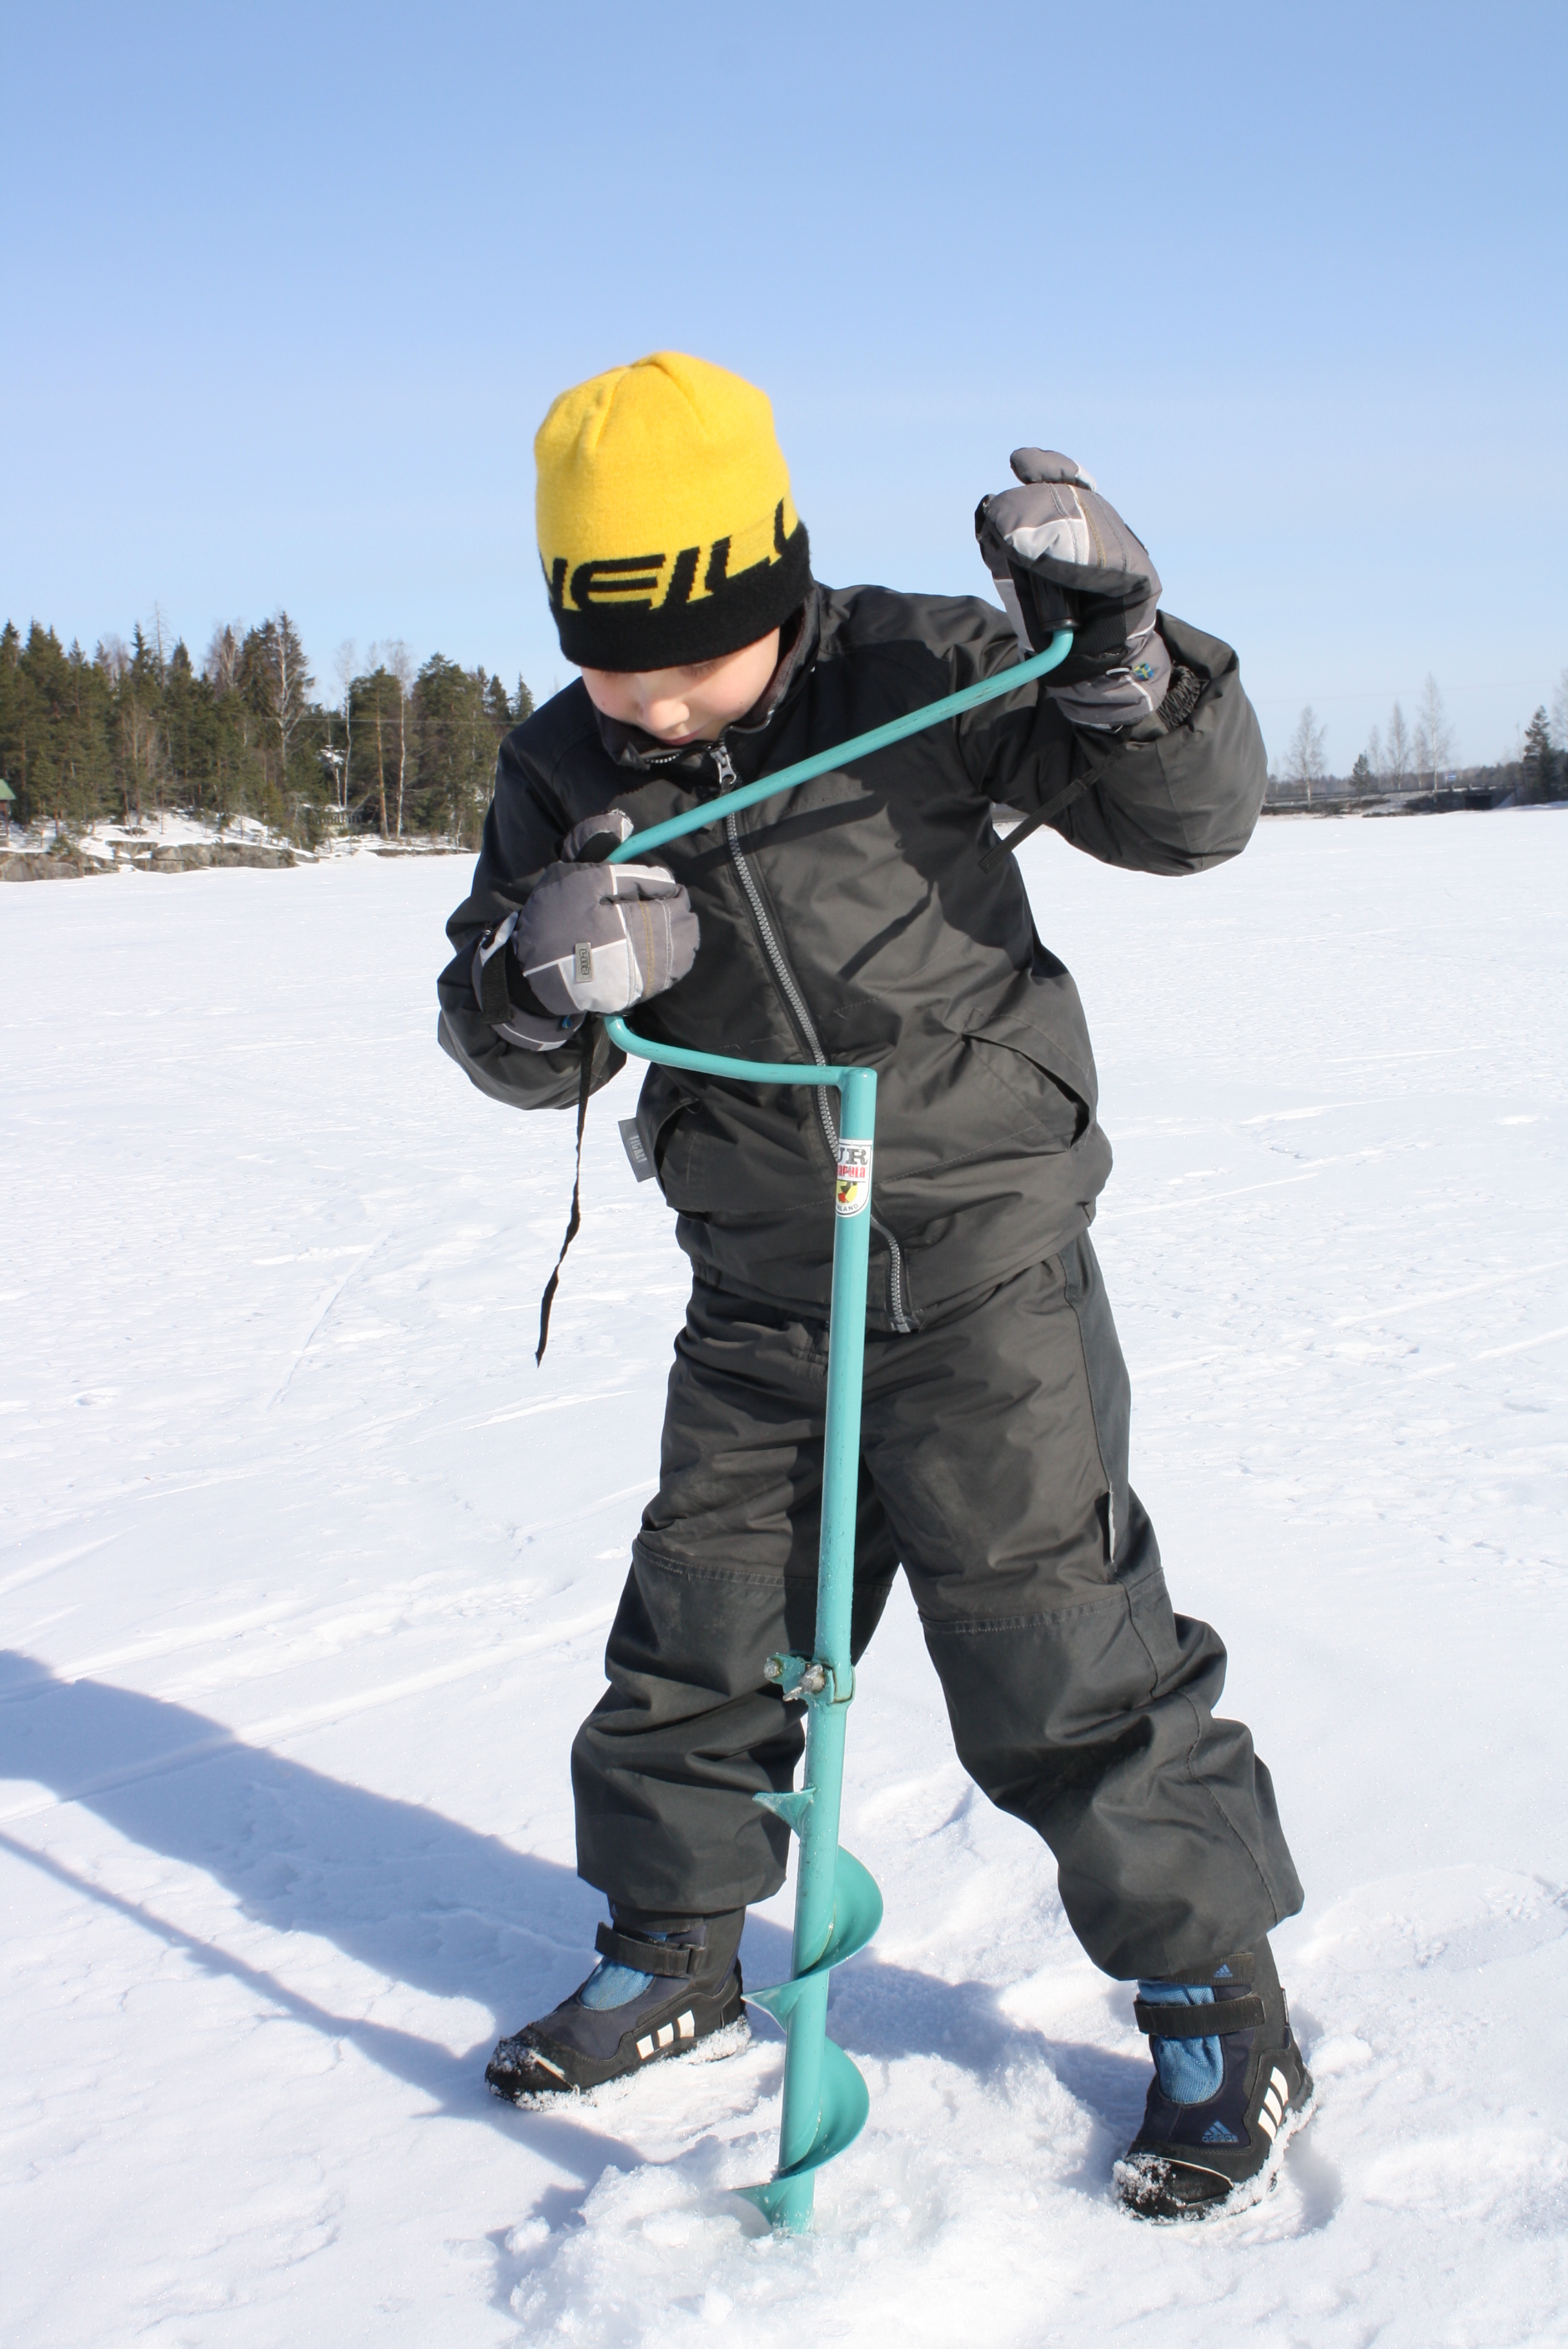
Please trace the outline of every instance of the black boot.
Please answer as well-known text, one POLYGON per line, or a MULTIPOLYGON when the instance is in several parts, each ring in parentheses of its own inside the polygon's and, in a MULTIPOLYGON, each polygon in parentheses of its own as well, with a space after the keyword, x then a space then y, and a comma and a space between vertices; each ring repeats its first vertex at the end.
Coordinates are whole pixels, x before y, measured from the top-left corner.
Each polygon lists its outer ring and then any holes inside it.
POLYGON ((1273 2182, 1284 2145, 1307 2115, 1314 2087, 1290 2026, 1288 2010, 1266 1940, 1251 1951, 1236 1953, 1200 1984, 1140 1982, 1135 2013, 1140 2028, 1150 2037, 1156 2067, 1140 2133, 1114 2173, 1121 2200, 1137 2216, 1165 2220, 1205 2218, 1256 2202, 1273 2182))
POLYGON ((602 1961, 576 1992, 551 2013, 500 2042, 486 2070, 486 2079, 495 2095, 514 2102, 593 2087, 635 2072, 663 2056, 685 2054, 720 2032, 740 2024, 729 2054, 746 2043, 742 1982, 737 1954, 746 1911, 741 1909, 705 1919, 655 1918, 617 1909, 614 1925, 601 1925, 595 1937, 602 1961))

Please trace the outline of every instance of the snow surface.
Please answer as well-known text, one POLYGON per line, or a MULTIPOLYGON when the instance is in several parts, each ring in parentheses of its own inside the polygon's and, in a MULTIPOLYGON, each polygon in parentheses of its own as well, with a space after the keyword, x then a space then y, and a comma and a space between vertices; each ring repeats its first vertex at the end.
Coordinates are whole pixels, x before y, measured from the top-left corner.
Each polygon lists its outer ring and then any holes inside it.
MULTIPOLYGON (((583 1972, 600 1902, 573 1875, 566 1742, 600 1687, 600 1651, 655 1456, 665 1367, 686 1284, 657 1193, 634 1185, 614 1130, 635 1078, 593 1104, 580 1239, 542 1373, 531 1362, 536 1302, 568 1204, 571 1118, 520 1119, 472 1092, 433 1044, 432 976, 462 869, 446 859, 33 885, 0 898, 5 1125, 3 1633, 0 2331, 7 2344, 1527 2344, 1568 2340, 1568 1829, 1563 1713, 1568 821, 1548 812, 1382 823, 1270 823, 1239 864, 1182 885, 1108 873, 1047 837, 1024 852, 1042 930, 1081 979, 1119 1164, 1096 1233, 1135 1380, 1134 1475, 1159 1526, 1178 1604, 1219 1622, 1233 1654, 1230 1694, 1274 1768, 1309 1902, 1275 1942, 1322 2100, 1265 2205, 1213 2229, 1140 2228, 1108 2195, 1148 2074, 1127 1991, 1094 1972, 1063 1926, 1047 1853, 963 1778, 907 1599, 896 1600, 866 1663, 851 1724, 845 1839, 882 1880, 887 1923, 837 1982, 835 2030, 870 2077, 871 2125, 819 2188, 820 2232, 782 2241, 724 2190, 770 2168, 781 2062, 771 2034, 728 2062, 669 2065, 575 2112, 517 2115, 482 2089, 491 2040, 552 2003, 583 1972)), ((748 1928, 749 1977, 785 1971, 788 1894, 748 1928)))

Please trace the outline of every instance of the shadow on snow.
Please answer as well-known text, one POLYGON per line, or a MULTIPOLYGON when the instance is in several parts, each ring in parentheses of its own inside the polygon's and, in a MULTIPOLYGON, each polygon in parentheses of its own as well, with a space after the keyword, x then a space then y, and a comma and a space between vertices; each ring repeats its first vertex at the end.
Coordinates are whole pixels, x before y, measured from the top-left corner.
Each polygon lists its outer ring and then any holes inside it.
MULTIPOLYGON (((233 1894, 244 1916, 275 1932, 317 1935, 376 1974, 443 1999, 480 2001, 492 2008, 493 2032, 461 2055, 412 2033, 325 2009, 264 1970, 88 1878, 7 1832, 0 1845, 76 1894, 133 1922, 209 1973, 236 1981, 301 2023, 347 2044, 428 2098, 439 2112, 490 2120, 591 2184, 607 2165, 640 2166, 636 2150, 592 2128, 587 2115, 515 2114, 490 2098, 481 2076, 490 2036, 554 2005, 583 1974, 603 1900, 573 1873, 427 1809, 343 1783, 237 1738, 220 1723, 181 1706, 88 1679, 67 1683, 22 1653, 0 1651, 0 1779, 36 1783, 98 1816, 125 1838, 209 1876, 233 1894)), ((1022 2061, 1044 2062, 1068 2090, 1116 2127, 1136 2118, 1148 2073, 1144 2064, 1092 2046, 1056 2042, 1005 2016, 989 1985, 952 1982, 874 1961, 874 1953, 838 1977, 833 2003, 835 2034, 863 2061, 927 2054, 989 2079, 1022 2061)), ((744 1957, 754 1980, 777 1981, 789 1972, 789 1935, 757 1917, 748 1925, 744 1957)))

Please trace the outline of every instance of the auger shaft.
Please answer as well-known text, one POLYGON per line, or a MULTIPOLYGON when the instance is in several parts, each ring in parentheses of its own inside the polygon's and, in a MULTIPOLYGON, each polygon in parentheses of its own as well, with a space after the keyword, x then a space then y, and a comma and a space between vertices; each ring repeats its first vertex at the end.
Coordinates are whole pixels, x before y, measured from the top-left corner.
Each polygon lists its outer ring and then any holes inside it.
MULTIPOLYGON (((851 1642, 871 1212, 870 1204, 876 1084, 874 1071, 841 1071, 839 1212, 835 1218, 814 1661, 830 1673, 828 1684, 810 1708, 804 1781, 812 1797, 801 1818, 791 1971, 797 1980, 817 1966, 827 1950, 834 1921, 847 1712, 853 1687, 851 1642), (864 1147, 864 1181, 847 1185, 841 1171, 854 1148, 864 1147), (845 1213, 845 1188, 851 1189, 855 1204, 845 1213)), ((824 1969, 789 2013, 779 2168, 786 2173, 808 2156, 815 2141, 822 2106, 822 2057, 830 1975, 824 1969)), ((797 2232, 810 2224, 815 2172, 810 2169, 790 2180, 773 2214, 777 2222, 797 2232)))
MULTIPOLYGON (((786 1698, 801 1697, 809 1707, 805 1772, 798 1792, 754 1798, 787 1821, 799 1839, 790 1982, 750 1997, 784 2023, 786 2051, 779 2159, 772 2182, 743 2191, 779 2227, 799 2233, 811 2225, 815 2170, 851 2142, 863 2124, 869 2101, 863 2079, 825 2033, 831 1967, 864 1945, 881 1920, 882 1903, 872 1878, 839 1844, 847 1713, 854 1687, 851 1648, 877 1077, 873 1069, 758 1063, 650 1042, 613 1015, 604 1023, 613 1041, 641 1057, 745 1081, 831 1084, 841 1098, 814 1655, 769 1658, 769 1671, 786 1698)), ((634 851, 635 834, 619 853, 634 851)))
POLYGON ((803 1785, 794 1794, 754 1797, 786 1821, 800 1839, 790 1982, 751 1996, 785 2024, 786 2052, 779 2160, 772 2181, 744 2191, 775 2224, 795 2233, 810 2227, 816 2169, 854 2139, 870 2104, 864 2083, 849 2058, 825 2036, 830 1969, 868 1941, 882 1916, 881 1898, 871 1877, 839 1844, 847 1710, 853 1690, 851 1641, 877 1077, 874 1070, 750 1062, 652 1043, 614 1016, 604 1023, 614 1041, 639 1056, 748 1082, 830 1084, 841 1100, 814 1655, 769 1658, 768 1671, 786 1698, 803 1698, 809 1712, 803 1785))

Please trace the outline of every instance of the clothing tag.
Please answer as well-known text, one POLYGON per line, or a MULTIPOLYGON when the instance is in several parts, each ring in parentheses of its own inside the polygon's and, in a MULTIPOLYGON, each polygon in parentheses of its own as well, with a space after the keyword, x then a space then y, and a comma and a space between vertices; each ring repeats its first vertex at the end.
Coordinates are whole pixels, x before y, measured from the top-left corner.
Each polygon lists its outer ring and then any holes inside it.
POLYGON ((635 1118, 618 1121, 618 1130, 636 1180, 640 1183, 654 1178, 655 1169, 643 1142, 635 1118))
POLYGON ((871 1143, 840 1141, 837 1160, 836 1210, 839 1216, 854 1216, 868 1208, 871 1192, 873 1151, 871 1143))
POLYGON ((574 947, 575 978, 580 981, 591 981, 593 976, 593 951, 591 944, 579 942, 574 947))

